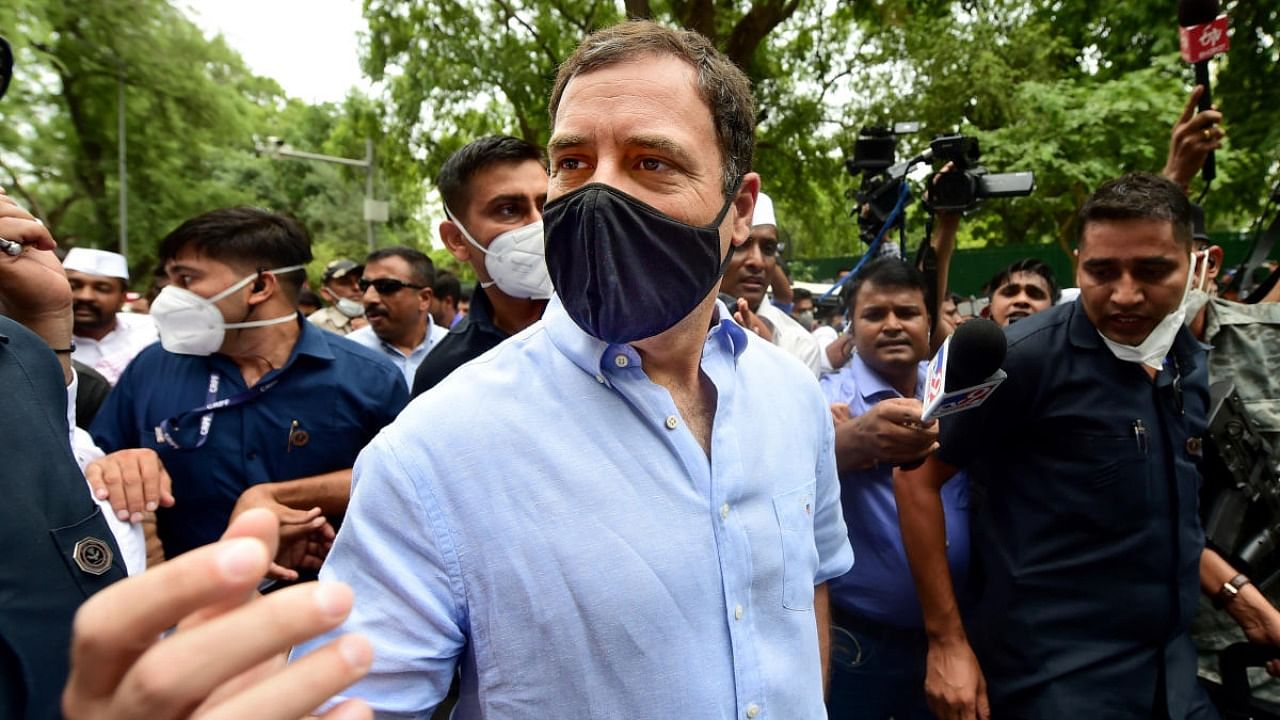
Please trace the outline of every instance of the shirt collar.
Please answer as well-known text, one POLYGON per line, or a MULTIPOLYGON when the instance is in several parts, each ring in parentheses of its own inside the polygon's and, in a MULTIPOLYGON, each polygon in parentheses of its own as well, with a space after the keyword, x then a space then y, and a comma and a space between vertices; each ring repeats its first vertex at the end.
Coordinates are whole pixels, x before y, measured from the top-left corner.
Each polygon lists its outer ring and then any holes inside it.
POLYGON ((478 282, 472 292, 469 309, 466 317, 469 323, 492 327, 492 305, 483 287, 478 282))
POLYGON ((424 352, 433 345, 435 341, 439 339, 438 336, 433 337, 435 326, 432 316, 428 312, 426 320, 426 331, 421 342, 418 344, 406 355, 397 347, 393 344, 379 338, 374 334, 381 346, 388 352, 406 357, 410 357, 421 352, 424 352))
MULTIPOLYGON (((856 352, 849 367, 856 389, 866 403, 872 404, 888 397, 902 397, 901 393, 884 379, 880 374, 868 366, 856 352)), ((917 399, 921 398, 927 372, 927 362, 921 361, 917 366, 917 381, 914 395, 917 399)))
POLYGON ((288 361, 287 365, 292 363, 295 357, 303 354, 325 360, 333 360, 334 356, 324 334, 328 332, 317 327, 308 322, 302 314, 298 313, 301 332, 288 361))
MULTIPOLYGON (((636 353, 629 345, 611 345, 586 333, 572 319, 564 308, 558 294, 553 294, 543 314, 542 322, 556 347, 576 365, 589 374, 599 377, 608 366, 606 360, 622 354, 634 360, 638 360, 636 353)), ((720 343, 721 347, 731 353, 736 361, 748 343, 748 335, 732 318, 726 306, 717 300, 712 322, 707 337, 720 343)))

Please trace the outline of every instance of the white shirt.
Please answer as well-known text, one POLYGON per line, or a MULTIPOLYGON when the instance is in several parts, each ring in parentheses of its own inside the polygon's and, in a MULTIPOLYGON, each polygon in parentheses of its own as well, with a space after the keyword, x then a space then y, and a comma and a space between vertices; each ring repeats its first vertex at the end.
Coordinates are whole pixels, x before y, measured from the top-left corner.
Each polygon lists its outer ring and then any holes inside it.
POLYGON ((822 374, 821 359, 822 351, 817 342, 807 330, 787 314, 775 306, 766 298, 761 303, 756 315, 769 326, 773 333, 773 343, 805 363, 817 378, 822 374))
POLYGON ((114 386, 127 366, 141 350, 157 341, 158 336, 154 321, 147 315, 121 312, 116 314, 116 327, 100 340, 74 335, 76 350, 73 354, 74 359, 97 370, 114 386))
MULTIPOLYGON (((133 576, 146 570, 146 546, 144 533, 141 524, 133 524, 118 519, 108 500, 100 500, 95 497, 95 501, 102 510, 104 518, 114 537, 127 573, 133 576)), ((67 417, 73 454, 82 474, 89 463, 104 456, 103 451, 95 445, 89 433, 76 426, 76 400, 78 388, 78 375, 73 371, 73 381, 67 387, 67 417)))
POLYGON ((426 332, 421 343, 407 355, 392 344, 383 341, 376 335, 371 324, 351 332, 344 337, 362 345, 380 352, 390 359, 403 374, 408 388, 412 388, 417 369, 430 351, 447 335, 447 331, 437 333, 432 317, 428 313, 426 332))

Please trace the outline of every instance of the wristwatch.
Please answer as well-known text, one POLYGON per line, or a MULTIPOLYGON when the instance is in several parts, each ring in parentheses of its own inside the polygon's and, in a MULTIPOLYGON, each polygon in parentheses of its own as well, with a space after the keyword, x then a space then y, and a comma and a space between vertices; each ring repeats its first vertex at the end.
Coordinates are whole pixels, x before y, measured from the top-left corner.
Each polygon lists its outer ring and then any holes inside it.
POLYGON ((1251 580, 1243 574, 1237 574, 1237 575, 1227 582, 1226 582, 1214 597, 1212 602, 1215 608, 1220 610, 1235 600, 1238 596, 1240 591, 1246 586, 1251 584, 1251 580))

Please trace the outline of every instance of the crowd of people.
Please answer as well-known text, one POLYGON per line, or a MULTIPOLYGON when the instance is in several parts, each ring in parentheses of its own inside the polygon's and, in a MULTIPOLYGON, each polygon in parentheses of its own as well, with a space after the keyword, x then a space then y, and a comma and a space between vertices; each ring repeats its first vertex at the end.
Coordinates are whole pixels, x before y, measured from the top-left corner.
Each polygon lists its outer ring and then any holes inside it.
POLYGON ((37 718, 250 717, 524 718, 1216 718, 1198 674, 1192 620, 1223 611, 1250 643, 1280 646, 1280 614, 1226 547, 1206 546, 1200 507, 1212 383, 1230 379, 1271 448, 1280 448, 1280 302, 1244 304, 1215 296, 1223 249, 1211 244, 1186 190, 1207 155, 1224 141, 1218 111, 1195 112, 1198 89, 1174 125, 1168 163, 1159 175, 1138 169, 1098 186, 1080 208, 1075 288, 1037 259, 1018 260, 990 279, 981 318, 967 317, 947 281, 961 215, 937 212, 930 240, 938 265, 928 273, 896 256, 868 260, 847 281, 835 323, 818 320, 814 295, 791 285, 778 255, 783 223, 752 164, 756 111, 748 78, 700 35, 634 20, 592 33, 558 69, 547 152, 515 137, 480 137, 451 155, 439 173, 440 241, 479 281, 470 293, 417 249, 395 246, 325 264, 318 293, 306 281, 313 258, 307 231, 286 213, 236 206, 191 217, 158 243, 160 267, 147 313, 124 311, 131 278, 123 255, 76 246, 59 261, 46 228, 0 193, 0 236, 22 250, 0 258, 0 428, 11 443, 2 469, 12 500, 0 533, 13 552, 0 568, 0 716, 37 718), (984 405, 937 420, 924 419, 928 360, 964 322, 995 322, 1007 337, 1006 380, 984 405))

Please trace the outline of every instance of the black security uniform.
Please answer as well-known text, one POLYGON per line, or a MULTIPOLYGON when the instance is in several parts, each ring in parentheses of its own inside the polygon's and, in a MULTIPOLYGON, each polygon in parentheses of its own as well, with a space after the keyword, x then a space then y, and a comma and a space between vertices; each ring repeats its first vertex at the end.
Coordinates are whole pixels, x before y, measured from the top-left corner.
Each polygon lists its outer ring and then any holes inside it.
POLYGON ((969 636, 987 680, 994 718, 1088 718, 1217 717, 1196 681, 1196 654, 1187 633, 1199 594, 1198 567, 1205 540, 1198 517, 1199 441, 1206 429, 1207 385, 1205 350, 1183 327, 1154 383, 1139 365, 1114 358, 1078 302, 1049 309, 1010 327, 1006 382, 983 407, 942 420, 940 459, 970 471, 973 578, 981 592, 969 636))
POLYGON ((467 317, 451 330, 427 356, 416 371, 410 397, 415 397, 432 388, 459 367, 491 349, 509 337, 507 333, 492 324, 493 308, 482 288, 478 284, 473 292, 467 317))
POLYGON ((0 317, 0 436, 6 445, 0 465, 0 484, 4 489, 3 515, 0 519, 0 545, 6 554, 0 565, 0 718, 59 718, 59 701, 67 676, 72 619, 83 600, 126 574, 112 535, 73 457, 70 446, 66 412, 66 388, 60 364, 42 339, 7 318, 0 317))

